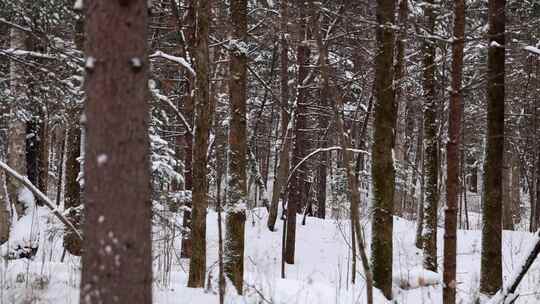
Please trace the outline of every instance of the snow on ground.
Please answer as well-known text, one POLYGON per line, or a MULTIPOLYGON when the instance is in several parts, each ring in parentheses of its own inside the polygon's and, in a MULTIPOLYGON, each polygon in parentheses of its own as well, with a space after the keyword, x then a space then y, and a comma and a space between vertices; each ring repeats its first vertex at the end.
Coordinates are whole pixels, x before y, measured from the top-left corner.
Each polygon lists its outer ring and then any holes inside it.
MULTIPOLYGON (((285 303, 289 304, 346 303, 365 303, 365 286, 361 269, 357 273, 357 284, 350 284, 349 222, 308 218, 306 226, 299 226, 297 231, 296 264, 286 266, 287 280, 280 279, 281 222, 278 222, 278 232, 269 232, 266 228, 266 212, 261 208, 249 213, 246 225, 245 292, 243 297, 228 293, 226 303, 285 303)), ((19 260, 0 264, 0 303, 46 303, 71 304, 78 303, 79 259, 66 254, 64 263, 60 262, 62 252, 61 237, 58 231, 53 230, 47 239, 42 238, 38 255, 33 261, 19 260)), ((159 304, 200 303, 218 303, 217 292, 217 215, 213 212, 208 213, 208 263, 211 286, 205 290, 186 288, 188 265, 186 260, 178 261, 178 250, 174 251, 169 248, 178 248, 178 238, 172 243, 156 242, 154 251, 155 265, 154 302, 159 304)), ((442 303, 442 289, 441 285, 443 232, 439 230, 439 274, 423 271, 421 252, 414 247, 415 223, 395 217, 394 236, 394 294, 397 303, 442 303)), ((458 237, 458 303, 470 303, 477 293, 479 278, 481 239, 481 232, 477 230, 464 231, 460 230, 458 237)), ((503 236, 504 264, 505 281, 519 265, 533 237, 530 233, 505 231, 503 236)), ((521 304, 540 303, 540 262, 536 262, 524 280, 520 288, 521 295, 517 302, 521 304)), ((387 303, 378 291, 375 291, 375 303, 387 303)), ((154 232, 157 238, 168 233, 165 229, 154 232)), ((369 240, 370 228, 365 222, 367 240, 369 240)))

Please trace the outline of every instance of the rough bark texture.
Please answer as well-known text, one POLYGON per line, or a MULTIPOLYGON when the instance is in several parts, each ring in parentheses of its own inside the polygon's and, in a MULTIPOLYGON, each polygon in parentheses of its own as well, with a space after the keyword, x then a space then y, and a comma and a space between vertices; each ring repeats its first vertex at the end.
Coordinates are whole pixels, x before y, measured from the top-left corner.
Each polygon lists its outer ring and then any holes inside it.
POLYGON ((394 22, 395 0, 377 0, 377 22, 379 26, 376 31, 376 37, 378 48, 376 59, 375 82, 376 90, 374 143, 372 150, 373 209, 371 255, 372 259, 374 286, 380 289, 389 300, 392 296, 392 260, 393 246, 392 242, 393 222, 393 210, 395 175, 392 154, 392 146, 394 114, 394 94, 392 85, 393 73, 394 34, 392 29, 385 26, 394 22))
POLYGON ((230 280, 239 294, 243 294, 244 254, 244 242, 245 214, 248 200, 246 178, 247 154, 246 111, 247 57, 247 47, 246 43, 247 33, 247 0, 231 0, 231 15, 232 31, 231 36, 233 41, 230 45, 229 85, 230 107, 231 116, 228 139, 229 146, 228 165, 228 183, 226 209, 226 231, 224 247, 224 272, 230 280))
POLYGON ((86 217, 85 230, 86 244, 82 264, 80 304, 107 303, 152 303, 151 206, 150 149, 148 133, 149 114, 148 95, 147 20, 147 0, 116 1, 97 0, 86 2, 86 57, 91 58, 87 63, 86 88, 87 95, 86 106, 87 125, 85 163, 85 185, 86 217))
POLYGON ((482 250, 481 265, 480 292, 493 296, 502 285, 502 193, 502 168, 504 149, 504 119, 505 85, 505 0, 489 0, 489 44, 488 59, 487 126, 487 136, 486 159, 484 165, 484 193, 485 199, 483 207, 482 250))
POLYGON ((49 147, 50 149, 49 140, 49 132, 48 115, 44 112, 41 114, 45 116, 40 123, 39 132, 40 143, 39 146, 38 172, 38 188, 42 193, 47 193, 48 189, 49 159, 49 147))
MULTIPOLYGON (((329 104, 330 94, 330 70, 328 64, 328 52, 327 45, 324 43, 320 26, 319 17, 320 11, 317 10, 312 0, 310 0, 309 3, 311 12, 312 26, 312 32, 316 41, 317 46, 319 53, 319 58, 320 72, 323 79, 322 86, 319 91, 320 98, 319 105, 322 109, 327 108, 329 104)), ((317 217, 324 219, 326 215, 326 193, 327 189, 326 185, 327 181, 327 172, 328 152, 322 152, 319 157, 317 173, 317 191, 316 195, 317 205, 317 217)), ((317 126, 320 130, 324 130, 322 136, 319 136, 320 148, 328 148, 328 129, 330 122, 326 117, 325 113, 318 117, 317 126)), ((356 272, 354 265, 352 275, 354 284, 356 272)), ((355 254, 353 254, 353 266, 355 263, 355 254)), ((353 241, 353 250, 355 245, 353 241)))
POLYGON ((502 172, 502 207, 503 211, 502 222, 502 230, 514 230, 513 214, 514 214, 512 202, 512 166, 511 153, 508 146, 507 142, 505 145, 505 150, 503 155, 502 172))
MULTIPOLYGON (((300 88, 308 73, 307 66, 309 63, 309 47, 302 43, 298 47, 297 54, 297 58, 299 66, 298 71, 298 83, 296 120, 294 126, 294 143, 291 166, 294 167, 305 157, 305 144, 303 130, 307 129, 305 115, 306 110, 305 99, 306 89, 300 88)), ((294 264, 296 236, 296 215, 301 205, 306 202, 305 179, 305 171, 306 165, 304 163, 292 174, 288 192, 287 205, 287 231, 286 242, 285 259, 288 264, 294 264)))
MULTIPOLYGON (((184 176, 185 190, 193 190, 193 159, 193 146, 194 140, 193 135, 188 132, 184 136, 184 176)), ((182 224, 185 229, 182 235, 181 254, 181 258, 190 258, 192 254, 192 236, 190 231, 191 227, 191 210, 184 210, 183 215, 183 222, 182 224)), ((194 122, 194 108, 192 92, 194 88, 193 84, 196 81, 190 73, 186 73, 187 81, 185 95, 183 100, 184 104, 184 114, 186 118, 190 123, 194 122)), ((197 52, 194 47, 189 47, 195 45, 195 26, 190 26, 185 30, 186 40, 183 52, 185 55, 189 51, 197 52)), ((187 9, 187 13, 185 23, 190 24, 195 24, 196 12, 196 0, 191 0, 187 9)), ((192 209, 193 201, 185 206, 192 209)), ((197 62, 194 62, 196 70, 197 68, 197 62)))
MULTIPOLYGON (((423 245, 424 259, 424 267, 429 270, 437 272, 437 231, 438 193, 438 165, 439 161, 438 154, 438 150, 437 105, 435 97, 435 45, 432 40, 425 38, 423 49, 424 55, 424 117, 424 168, 425 172, 424 183, 425 194, 424 211, 423 245)), ((424 8, 425 27, 428 35, 434 33, 435 25, 435 14, 433 10, 434 0, 428 0, 424 8)))
POLYGON ((26 156, 25 154, 26 159, 27 169, 26 174, 28 178, 33 185, 38 186, 39 178, 39 152, 40 148, 39 127, 38 118, 34 117, 26 123, 26 156))
POLYGON ((465 0, 458 0, 454 2, 454 40, 452 46, 452 80, 451 82, 452 90, 450 102, 449 127, 449 141, 447 145, 447 205, 445 211, 445 219, 443 273, 443 304, 455 304, 456 300, 456 290, 457 284, 456 280, 457 230, 457 211, 458 199, 460 191, 460 148, 462 109, 462 96, 461 92, 464 49, 465 9, 465 0))
MULTIPOLYGON (((66 147, 67 147, 66 156, 65 173, 66 175, 64 201, 65 208, 68 212, 68 217, 78 230, 81 226, 81 220, 82 218, 79 207, 81 204, 81 189, 78 179, 80 171, 80 164, 78 160, 81 154, 81 130, 76 117, 72 117, 70 125, 67 132, 67 138, 66 147)), ((81 256, 82 252, 82 241, 71 231, 66 229, 63 240, 65 249, 73 255, 81 256)))
POLYGON ((192 208, 191 221, 191 244, 192 248, 188 284, 189 287, 204 287, 206 268, 206 216, 208 204, 207 156, 209 141, 209 134, 213 116, 213 106, 210 99, 209 90, 209 77, 210 73, 208 43, 209 38, 208 33, 209 25, 210 5, 209 1, 203 0, 197 1, 197 22, 195 56, 197 72, 196 76, 195 113, 195 137, 193 154, 192 158, 193 170, 192 208))
POLYGON ((405 86, 406 64, 405 56, 406 50, 408 11, 408 1, 399 1, 398 12, 398 25, 400 28, 397 33, 396 42, 396 61, 394 69, 394 80, 396 84, 394 92, 395 96, 394 113, 394 149, 396 157, 396 162, 400 164, 398 173, 396 177, 396 187, 394 201, 394 211, 396 215, 402 215, 406 212, 405 205, 407 198, 407 175, 409 163, 408 154, 408 141, 404 119, 399 118, 410 108, 410 103, 407 103, 407 98, 403 99, 403 87, 405 86))
POLYGON ((282 194, 282 189, 288 173, 289 169, 290 134, 287 133, 289 123, 289 115, 286 110, 289 109, 289 84, 288 70, 289 66, 288 51, 288 42, 286 37, 288 32, 287 25, 288 7, 288 0, 282 0, 280 7, 280 14, 281 12, 280 25, 281 36, 280 43, 280 87, 281 93, 280 98, 281 108, 280 121, 281 131, 281 139, 278 143, 279 162, 278 162, 276 175, 274 178, 274 182, 271 202, 269 212, 269 216, 267 225, 270 231, 274 231, 274 228, 277 217, 279 200, 282 194))
MULTIPOLYGON (((306 156, 307 142, 305 139, 305 130, 307 127, 306 114, 306 97, 307 89, 303 87, 304 82, 308 75, 308 68, 310 53, 309 47, 303 42, 306 34, 305 11, 306 8, 303 1, 298 1, 296 6, 300 12, 300 16, 297 23, 298 29, 296 34, 299 42, 297 49, 297 62, 298 66, 297 79, 296 106, 296 115, 294 125, 294 144, 291 161, 291 166, 294 167, 306 156)), ((300 210, 301 206, 307 202, 307 194, 305 182, 306 176, 306 164, 304 163, 291 175, 287 201, 287 229, 285 255, 285 261, 289 264, 294 264, 295 256, 296 232, 296 214, 300 210)))
POLYGON ((9 202, 10 202, 7 193, 5 185, 5 173, 0 171, 0 245, 6 242, 9 238, 9 233, 11 225, 11 216, 9 202))
MULTIPOLYGON (((7 160, 7 164, 17 172, 27 173, 26 160, 26 123, 22 118, 21 111, 23 111, 23 105, 26 101, 26 90, 23 77, 24 75, 24 69, 16 62, 11 60, 10 67, 10 72, 11 76, 10 89, 13 94, 20 97, 10 106, 10 120, 8 124, 8 137, 7 160)), ((14 178, 7 176, 6 181, 7 192, 12 204, 14 204, 18 219, 24 214, 26 208, 18 200, 18 193, 23 186, 14 178)), ((13 26, 10 30, 11 48, 25 50, 26 48, 25 42, 26 36, 24 32, 13 26)))

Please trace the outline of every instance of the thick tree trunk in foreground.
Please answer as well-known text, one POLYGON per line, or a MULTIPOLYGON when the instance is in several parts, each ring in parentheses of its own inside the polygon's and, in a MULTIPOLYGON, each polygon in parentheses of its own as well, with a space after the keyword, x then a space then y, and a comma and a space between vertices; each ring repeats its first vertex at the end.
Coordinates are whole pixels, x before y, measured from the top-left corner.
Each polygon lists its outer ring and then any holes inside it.
MULTIPOLYGON (((439 197, 438 192, 438 165, 439 161, 438 156, 438 152, 437 103, 435 97, 435 44, 429 38, 425 38, 424 45, 424 133, 424 168, 425 172, 424 183, 425 196, 424 209, 423 247, 424 257, 424 267, 429 270, 437 272, 437 223, 438 201, 439 197)), ((433 11, 434 1, 429 0, 424 7, 425 26, 427 33, 433 35, 435 28, 435 12, 433 11)))
POLYGON ((86 221, 85 226, 85 252, 83 253, 80 304, 115 303, 131 303, 150 304, 152 300, 151 211, 151 185, 149 155, 150 151, 148 132, 149 115, 148 94, 147 23, 147 0, 126 0, 120 1, 96 0, 84 2, 87 7, 86 18, 86 47, 87 65, 86 86, 87 98, 86 103, 87 131, 86 137, 85 182, 86 221))
POLYGON ((209 77, 210 73, 208 43, 209 36, 208 32, 209 28, 210 2, 205 0, 199 0, 197 3, 197 28, 195 56, 197 72, 196 76, 195 123, 195 139, 193 147, 193 179, 191 225, 191 255, 189 276, 188 283, 188 287, 204 287, 206 270, 206 218, 208 202, 207 157, 209 141, 209 134, 212 123, 213 115, 213 106, 211 102, 209 92, 210 86, 209 77))
POLYGON ((392 260, 393 246, 392 242, 394 190, 395 176, 392 154, 392 145, 394 117, 394 95, 392 83, 393 79, 393 68, 394 38, 393 29, 383 26, 394 23, 395 0, 377 0, 377 20, 378 26, 376 32, 378 50, 375 62, 376 63, 375 78, 376 91, 374 144, 372 150, 373 210, 371 255, 372 259, 374 286, 380 289, 386 298, 390 299, 392 295, 392 260))
POLYGON ((452 47, 452 90, 450 103, 449 126, 449 141, 447 147, 447 205, 445 211, 445 220, 443 274, 443 304, 455 304, 456 300, 456 289, 457 285, 456 278, 457 232, 457 204, 460 191, 460 150, 462 103, 462 95, 461 91, 464 50, 465 8, 465 0, 456 0, 454 3, 454 39, 452 47))
POLYGON ((247 47, 246 43, 247 35, 247 0, 231 0, 231 7, 232 36, 233 42, 230 46, 229 85, 230 107, 231 118, 228 137, 229 149, 228 161, 229 169, 227 196, 227 200, 225 208, 226 216, 226 231, 224 247, 224 272, 233 284, 238 294, 243 294, 244 254, 244 238, 245 214, 248 200, 246 179, 247 151, 246 115, 247 73, 247 47))
POLYGON ((504 114, 505 90, 505 0, 489 0, 489 46, 488 57, 487 128, 487 136, 486 159, 484 166, 484 193, 485 199, 483 207, 482 251, 481 264, 480 292, 489 295, 495 294, 502 286, 502 168, 504 149, 504 114))

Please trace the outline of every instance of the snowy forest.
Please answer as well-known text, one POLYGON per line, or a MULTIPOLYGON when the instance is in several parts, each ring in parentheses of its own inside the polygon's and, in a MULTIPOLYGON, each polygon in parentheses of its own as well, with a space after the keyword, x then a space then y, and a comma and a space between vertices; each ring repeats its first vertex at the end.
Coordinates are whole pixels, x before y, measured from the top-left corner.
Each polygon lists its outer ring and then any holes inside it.
POLYGON ((56 303, 61 304, 225 304, 429 304, 540 304, 540 145, 540 0, 138 0, 0 0, 0 304, 56 303))

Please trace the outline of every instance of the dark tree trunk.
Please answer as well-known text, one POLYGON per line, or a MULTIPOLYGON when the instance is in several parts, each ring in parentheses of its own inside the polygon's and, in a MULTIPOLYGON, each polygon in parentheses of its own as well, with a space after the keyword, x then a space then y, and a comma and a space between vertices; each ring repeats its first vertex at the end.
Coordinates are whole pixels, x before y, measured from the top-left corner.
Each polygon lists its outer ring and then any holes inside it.
POLYGON ((49 125, 47 120, 48 116, 46 113, 42 113, 44 117, 40 124, 39 131, 40 129, 39 135, 40 143, 39 147, 38 172, 38 189, 45 194, 47 194, 48 188, 49 161, 49 125))
POLYGON ((286 180, 289 169, 289 153, 291 141, 290 136, 292 135, 288 134, 289 119, 294 120, 294 117, 289 117, 289 113, 286 112, 289 107, 289 80, 288 73, 289 63, 288 52, 289 50, 287 38, 288 28, 287 29, 288 5, 288 0, 282 0, 280 6, 280 11, 281 15, 280 22, 280 49, 280 101, 281 105, 280 124, 281 128, 280 133, 281 139, 277 145, 277 153, 279 156, 276 173, 274 179, 272 197, 269 212, 269 216, 267 225, 270 231, 274 231, 276 219, 277 219, 279 199, 282 195, 283 186, 286 180))
POLYGON ((38 182, 39 174, 38 170, 39 148, 39 124, 36 117, 26 123, 26 154, 27 172, 27 176, 30 181, 33 185, 38 186, 38 182))
POLYGON ((488 56, 487 129, 486 160, 484 164, 484 193, 485 199, 483 207, 482 251, 481 264, 480 292, 489 295, 495 294, 502 286, 502 174, 502 168, 504 149, 504 124, 505 88, 505 0, 489 0, 489 47, 488 56))
POLYGON ((58 145, 56 153, 57 161, 57 170, 56 175, 57 173, 56 196, 56 205, 60 207, 60 203, 62 195, 62 188, 64 173, 64 160, 65 150, 66 134, 65 130, 61 127, 60 131, 57 131, 57 145, 58 145))
MULTIPOLYGON (((11 104, 10 111, 10 119, 8 123, 8 145, 6 157, 7 165, 16 171, 23 174, 27 173, 26 154, 26 121, 21 118, 17 113, 22 110, 27 97, 26 92, 28 89, 23 78, 25 73, 23 67, 13 59, 10 63, 10 92, 18 96, 16 102, 11 104)), ((18 194, 20 190, 25 188, 22 184, 8 175, 6 178, 6 187, 9 198, 17 213, 17 219, 20 219, 25 213, 26 209, 18 199, 18 194)), ((26 33, 15 27, 10 28, 10 46, 14 49, 27 49, 25 41, 27 40, 26 33)))
POLYGON ((193 186, 191 224, 191 244, 192 248, 188 283, 188 287, 204 287, 206 270, 206 218, 208 203, 207 157, 209 142, 209 134, 212 123, 213 115, 213 105, 210 99, 210 83, 209 79, 210 73, 208 41, 209 37, 210 2, 206 0, 199 0, 196 7, 197 29, 195 52, 196 67, 197 71, 196 77, 195 116, 195 133, 194 150, 192 154, 193 166, 193 186))
POLYGON ((456 304, 456 290, 457 284, 456 280, 457 230, 457 203, 460 190, 460 148, 462 109, 462 96, 461 92, 464 46, 465 14, 465 0, 458 0, 454 2, 454 39, 452 47, 452 90, 450 103, 449 126, 449 141, 447 147, 447 205, 445 211, 445 220, 443 274, 443 304, 456 304))
MULTIPOLYGON (((424 257, 424 267, 429 270, 437 272, 437 223, 438 201, 439 197, 438 192, 438 167, 439 161, 438 152, 438 134, 437 113, 438 107, 435 96, 435 43, 428 38, 425 38, 423 49, 424 53, 424 147, 425 151, 424 158, 424 168, 425 172, 424 185, 425 192, 424 213, 423 245, 424 257)), ((432 0, 427 0, 424 9, 425 27, 428 35, 433 35, 435 28, 435 14, 433 7, 435 2, 432 0)))
MULTIPOLYGON (((298 46, 297 53, 298 66, 299 64, 297 82, 298 82, 296 123, 294 125, 294 145, 291 164, 293 168, 300 162, 305 155, 305 144, 303 131, 306 129, 305 103, 306 89, 301 87, 308 74, 307 66, 309 62, 310 51, 307 45, 302 43, 298 46)), ((306 200, 305 174, 306 166, 304 162, 292 175, 288 192, 287 205, 287 230, 285 260, 288 264, 294 264, 295 254, 296 232, 296 215, 302 205, 306 200)), ((300 33, 304 33, 305 25, 303 22, 300 33)))
POLYGON ((147 36, 147 19, 148 9, 146 0, 127 0, 119 1, 97 0, 86 2, 86 50, 87 62, 86 89, 87 97, 86 102, 87 132, 86 136, 85 185, 86 216, 85 231, 86 244, 82 262, 80 303, 133 303, 152 304, 151 204, 150 149, 148 133, 149 122, 147 36))
MULTIPOLYGON (((193 147, 194 139, 192 134, 186 131, 184 138, 184 176, 185 190, 189 191, 193 191, 193 162, 194 158, 193 151, 193 147)), ((184 210, 183 215, 183 221, 182 225, 185 230, 182 234, 181 253, 181 258, 190 258, 192 255, 192 235, 190 231, 191 227, 191 209, 193 205, 193 201, 187 203, 188 210, 184 210)), ((192 92, 195 81, 192 75, 186 72, 187 81, 183 99, 184 105, 184 114, 189 123, 194 123, 193 117, 194 107, 192 92)), ((192 53, 196 53, 195 47, 188 47, 195 45, 195 26, 189 26, 186 31, 187 41, 184 41, 185 45, 183 53, 185 53, 188 48, 192 53)), ((196 16, 196 4, 197 0, 190 0, 185 23, 187 24, 194 25, 196 16)), ((196 70, 197 68, 197 62, 194 62, 196 70)))
POLYGON ((371 254, 372 260, 374 286, 380 289, 386 298, 392 299, 392 290, 393 214, 395 174, 392 153, 392 147, 394 116, 393 70, 394 36, 393 30, 385 25, 394 23, 395 5, 395 0, 377 0, 377 24, 376 37, 378 50, 375 61, 375 79, 376 91, 374 134, 374 143, 372 149, 373 209, 371 254))
MULTIPOLYGON (((80 125, 76 122, 78 117, 71 117, 71 121, 68 128, 66 147, 67 145, 66 160, 66 176, 64 200, 65 209, 68 211, 68 217, 78 230, 81 226, 82 215, 78 207, 81 205, 81 189, 78 179, 80 171, 80 164, 78 160, 81 154, 81 132, 80 125)), ((71 231, 66 229, 64 236, 64 246, 69 253, 79 256, 82 254, 82 241, 71 231)))
POLYGON ((247 0, 232 0, 230 9, 232 28, 231 36, 235 41, 230 50, 229 80, 230 114, 231 118, 228 138, 229 150, 228 161, 229 171, 226 208, 226 229, 224 253, 224 271, 234 286, 238 294, 243 294, 244 254, 244 236, 246 209, 248 200, 246 179, 247 153, 246 107, 247 81, 247 53, 244 47, 247 39, 247 0))

